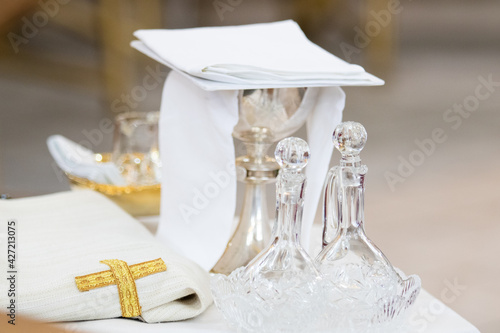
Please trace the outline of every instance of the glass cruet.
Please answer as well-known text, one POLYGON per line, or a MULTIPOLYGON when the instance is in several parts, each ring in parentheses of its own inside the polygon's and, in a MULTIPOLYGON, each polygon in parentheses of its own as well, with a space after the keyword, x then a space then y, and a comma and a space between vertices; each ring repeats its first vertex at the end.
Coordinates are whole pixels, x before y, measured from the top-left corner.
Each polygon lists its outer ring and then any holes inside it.
POLYGON ((304 140, 292 137, 280 141, 275 152, 275 157, 281 168, 277 179, 276 190, 276 205, 277 215, 269 245, 261 252, 245 267, 238 268, 228 276, 222 274, 212 275, 212 287, 215 303, 228 321, 241 330, 252 332, 300 332, 311 331, 320 320, 314 320, 320 313, 317 308, 318 289, 321 278, 312 260, 300 244, 301 223, 306 181, 302 169, 306 166, 309 155, 309 147, 304 140))
POLYGON ((328 320, 341 332, 388 332, 397 328, 401 323, 407 308, 413 304, 420 290, 420 278, 415 275, 406 278, 402 272, 396 270, 375 244, 366 236, 364 228, 364 179, 368 168, 361 164, 360 153, 367 141, 367 132, 361 124, 354 122, 346 122, 338 125, 333 134, 334 147, 342 154, 340 165, 334 167, 329 171, 324 189, 323 234, 323 248, 315 260, 316 265, 322 275, 326 298, 330 314, 328 320))
POLYGON ((250 262, 245 269, 244 274, 253 280, 265 277, 277 281, 288 275, 319 275, 309 256, 300 244, 300 239, 306 179, 301 170, 306 166, 309 156, 309 148, 305 140, 293 137, 280 141, 276 148, 275 155, 276 160, 280 166, 280 170, 276 185, 276 221, 273 228, 271 242, 266 249, 250 262))

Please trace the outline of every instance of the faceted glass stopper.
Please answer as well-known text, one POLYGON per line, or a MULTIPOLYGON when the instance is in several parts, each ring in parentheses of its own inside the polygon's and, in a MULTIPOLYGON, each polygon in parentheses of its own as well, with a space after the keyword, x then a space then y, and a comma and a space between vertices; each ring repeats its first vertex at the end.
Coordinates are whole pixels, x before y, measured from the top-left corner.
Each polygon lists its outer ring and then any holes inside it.
POLYGON ((281 140, 276 148, 275 152, 275 156, 276 160, 282 169, 293 169, 298 170, 303 169, 306 165, 308 161, 310 153, 309 151, 309 147, 306 141, 296 137, 291 137, 281 140))
POLYGON ((367 133, 363 125, 359 123, 350 121, 348 122, 344 122, 338 125, 335 129, 333 133, 333 141, 335 148, 340 151, 342 155, 358 155, 364 147, 366 143, 367 139, 367 133))

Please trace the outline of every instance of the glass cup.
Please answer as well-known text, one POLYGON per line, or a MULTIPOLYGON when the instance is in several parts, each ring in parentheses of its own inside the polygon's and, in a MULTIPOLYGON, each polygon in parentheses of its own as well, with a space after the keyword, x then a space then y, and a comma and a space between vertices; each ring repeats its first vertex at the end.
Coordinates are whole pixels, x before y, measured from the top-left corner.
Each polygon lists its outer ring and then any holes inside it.
POLYGON ((158 184, 160 183, 160 172, 161 164, 158 147, 158 129, 159 111, 153 111, 151 112, 128 112, 118 115, 115 119, 115 129, 113 141, 113 145, 112 160, 118 167, 127 184, 136 186, 158 184))

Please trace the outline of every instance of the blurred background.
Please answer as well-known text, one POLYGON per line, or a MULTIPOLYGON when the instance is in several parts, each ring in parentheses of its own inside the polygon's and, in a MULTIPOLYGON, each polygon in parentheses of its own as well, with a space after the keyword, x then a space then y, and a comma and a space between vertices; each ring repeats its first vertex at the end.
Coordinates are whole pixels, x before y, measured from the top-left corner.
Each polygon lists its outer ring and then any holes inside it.
MULTIPOLYGON (((0 16, 0 192, 19 198, 70 189, 67 182, 52 162, 44 141, 49 135, 59 133, 77 142, 88 139, 96 152, 111 151, 111 134, 96 134, 100 121, 127 110, 149 111, 159 109, 162 83, 142 89, 144 77, 150 75, 161 83, 168 70, 129 47, 133 30, 151 28, 181 28, 266 22, 291 18, 297 21, 311 40, 343 59, 363 66, 386 81, 383 87, 346 87, 347 101, 343 119, 358 121, 365 125, 370 138, 361 158, 369 168, 366 186, 366 231, 394 264, 408 273, 419 273, 426 289, 485 333, 500 332, 499 300, 500 202, 498 169, 500 161, 500 2, 495 0, 371 1, 299 0, 154 0, 142 1, 120 0, 3 0, 0 16)), ((339 156, 335 153, 331 162, 337 163, 339 156)))

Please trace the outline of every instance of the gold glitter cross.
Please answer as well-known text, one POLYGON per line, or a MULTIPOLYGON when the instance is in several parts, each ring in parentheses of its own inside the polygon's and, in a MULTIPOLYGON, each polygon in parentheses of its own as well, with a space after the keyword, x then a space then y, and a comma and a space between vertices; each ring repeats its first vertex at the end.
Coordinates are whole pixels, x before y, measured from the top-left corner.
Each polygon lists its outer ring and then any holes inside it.
POLYGON ((75 281, 78 288, 81 292, 116 284, 118 288, 121 308, 123 317, 135 317, 141 315, 141 308, 138 297, 135 280, 153 274, 167 270, 165 263, 161 258, 129 266, 126 262, 115 259, 99 261, 111 267, 109 270, 82 276, 75 277, 75 281))

